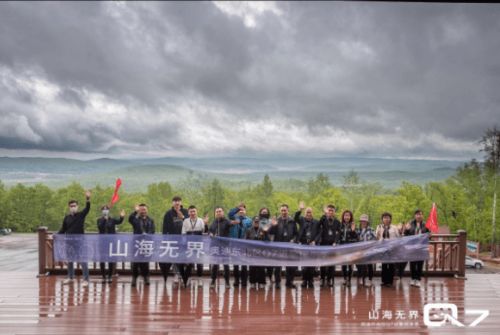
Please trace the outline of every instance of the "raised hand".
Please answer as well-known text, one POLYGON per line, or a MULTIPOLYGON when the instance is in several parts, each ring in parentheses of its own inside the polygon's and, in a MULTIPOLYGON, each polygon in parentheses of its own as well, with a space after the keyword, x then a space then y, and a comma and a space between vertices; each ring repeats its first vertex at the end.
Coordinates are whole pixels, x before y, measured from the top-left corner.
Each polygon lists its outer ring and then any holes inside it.
POLYGON ((120 212, 120 216, 123 217, 124 217, 126 213, 125 214, 125 210, 122 209, 120 212))
POLYGON ((90 190, 88 190, 85 192, 85 196, 88 200, 91 196, 91 194, 90 190))
POLYGON ((299 204, 299 210, 302 211, 304 210, 305 206, 305 205, 304 201, 300 201, 299 204))

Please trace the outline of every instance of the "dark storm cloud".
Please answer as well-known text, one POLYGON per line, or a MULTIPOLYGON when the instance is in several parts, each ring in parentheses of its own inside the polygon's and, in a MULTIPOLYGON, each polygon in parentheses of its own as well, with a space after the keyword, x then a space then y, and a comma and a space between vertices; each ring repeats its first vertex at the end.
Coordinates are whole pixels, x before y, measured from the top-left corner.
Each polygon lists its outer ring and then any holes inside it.
POLYGON ((251 20, 236 10, 207 3, 0 3, 0 121, 9 128, 0 134, 0 148, 107 153, 133 153, 172 154, 312 150, 327 154, 354 154, 435 157, 467 157, 477 150, 473 142, 500 116, 498 88, 500 84, 500 5, 355 3, 277 3, 274 10, 246 9, 251 20))

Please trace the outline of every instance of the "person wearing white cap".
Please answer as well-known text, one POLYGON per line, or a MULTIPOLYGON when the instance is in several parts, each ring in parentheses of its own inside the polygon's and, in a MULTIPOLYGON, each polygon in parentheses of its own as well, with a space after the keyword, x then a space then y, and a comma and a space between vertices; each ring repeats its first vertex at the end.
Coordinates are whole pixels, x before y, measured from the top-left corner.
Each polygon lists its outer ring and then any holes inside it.
MULTIPOLYGON (((359 241, 368 241, 375 240, 376 237, 369 223, 369 218, 367 214, 362 214, 359 219, 359 224, 360 224, 358 232, 359 241)), ((374 270, 374 264, 360 264, 356 266, 358 274, 358 284, 360 279, 362 279, 362 285, 366 287, 372 287, 372 282, 374 270)))

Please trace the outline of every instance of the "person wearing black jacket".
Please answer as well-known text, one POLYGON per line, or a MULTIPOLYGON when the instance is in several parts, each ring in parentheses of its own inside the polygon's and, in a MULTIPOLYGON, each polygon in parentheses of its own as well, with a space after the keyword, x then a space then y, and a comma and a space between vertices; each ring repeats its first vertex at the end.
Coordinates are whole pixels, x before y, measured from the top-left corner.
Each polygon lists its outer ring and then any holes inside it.
MULTIPOLYGON (((246 230, 245 234, 245 238, 249 240, 269 241, 269 237, 266 230, 263 229, 260 225, 260 216, 253 217, 253 222, 252 227, 246 230)), ((249 266, 249 276, 250 288, 259 288, 259 286, 264 289, 266 282, 266 278, 265 267, 261 266, 249 266)))
MULTIPOLYGON (((174 196, 172 199, 172 206, 165 214, 163 219, 162 234, 166 235, 169 234, 177 235, 181 235, 182 233, 183 222, 189 215, 187 210, 183 208, 182 203, 182 199, 178 196, 174 196)), ((159 263, 160 269, 164 279, 164 284, 166 284, 170 269, 173 264, 174 268, 174 272, 176 268, 177 269, 181 278, 185 278, 185 267, 183 264, 159 263)))
MULTIPOLYGON (((281 215, 277 220, 273 220, 272 226, 269 232, 271 236, 271 241, 278 242, 284 242, 297 243, 298 231, 296 222, 289 216, 289 208, 287 204, 282 204, 280 210, 281 215)), ((288 266, 290 267, 286 267, 286 288, 297 288, 293 282, 295 275, 297 267, 292 267, 288 266)), ((281 266, 277 267, 274 267, 275 282, 275 286, 278 290, 280 288, 281 278, 281 266)))
MULTIPOLYGON (((358 242, 358 236, 353 218, 352 211, 347 210, 342 213, 341 232, 340 244, 348 244, 358 242)), ((350 263, 349 265, 342 265, 342 270, 344 279, 343 286, 350 287, 353 269, 353 267, 350 263)))
MULTIPOLYGON (((297 224, 299 224, 298 242, 303 245, 315 245, 320 237, 319 222, 313 218, 313 213, 312 208, 308 207, 305 210, 305 216, 300 215, 304 209, 304 203, 300 201, 299 210, 295 214, 294 219, 297 224)), ((303 281, 301 286, 304 288, 314 288, 314 267, 306 266, 302 268, 302 273, 303 281)))
MULTIPOLYGON (((231 225, 231 223, 224 215, 224 211, 222 207, 217 207, 215 210, 215 218, 209 228, 209 232, 210 236, 229 237, 229 233, 231 225)), ((217 276, 219 269, 219 264, 212 264, 211 271, 211 283, 210 287, 215 288, 217 276)), ((229 267, 228 263, 223 265, 224 271, 224 276, 226 288, 230 288, 229 276, 230 274, 229 267)))
MULTIPOLYGON (((320 232, 320 245, 326 245, 333 246, 339 243, 340 237, 340 228, 341 224, 335 217, 335 213, 336 211, 335 206, 330 204, 326 208, 326 214, 321 217, 319 222, 320 232)), ((329 287, 333 287, 334 283, 335 270, 335 266, 324 266, 320 268, 321 276, 321 282, 320 286, 324 287, 327 282, 329 287)))
MULTIPOLYGON (((425 226, 425 222, 423 220, 423 214, 421 210, 417 209, 414 213, 414 219, 405 226, 404 233, 403 231, 404 236, 410 236, 429 233, 429 229, 425 226)), ((411 282, 411 286, 420 287, 420 281, 422 276, 423 266, 424 261, 415 261, 410 263, 410 269, 412 281, 411 282)))
MULTIPOLYGON (((134 212, 130 214, 129 218, 129 222, 133 228, 133 234, 137 235, 148 234, 155 234, 155 227, 154 220, 148 216, 148 209, 146 204, 141 204, 136 207, 134 212)), ((150 285, 149 274, 149 262, 138 262, 132 263, 132 271, 133 275, 132 282, 132 287, 136 286, 138 275, 139 277, 139 269, 143 277, 145 285, 150 285)))
MULTIPOLYGON (((102 215, 97 221, 97 226, 99 234, 116 234, 116 226, 122 223, 125 215, 125 211, 123 209, 120 213, 120 218, 111 218, 109 215, 109 206, 105 205, 101 208, 102 215)), ((115 266, 115 263, 108 263, 108 271, 106 276, 106 266, 104 262, 100 262, 100 268, 102 276, 102 283, 112 283, 112 277, 115 266)))
MULTIPOLYGON (((86 191, 85 195, 86 197, 86 206, 82 211, 78 212, 78 202, 75 200, 71 200, 68 202, 69 214, 64 217, 62 225, 58 233, 61 234, 84 234, 84 229, 85 219, 90 210, 90 198, 91 194, 90 191, 86 191)), ((63 282, 63 284, 68 284, 73 282, 74 276, 74 266, 73 262, 68 262, 67 266, 68 276, 63 282)), ((85 262, 80 263, 82 270, 84 278, 82 285, 84 287, 88 286, 89 280, 89 275, 88 264, 85 262)))

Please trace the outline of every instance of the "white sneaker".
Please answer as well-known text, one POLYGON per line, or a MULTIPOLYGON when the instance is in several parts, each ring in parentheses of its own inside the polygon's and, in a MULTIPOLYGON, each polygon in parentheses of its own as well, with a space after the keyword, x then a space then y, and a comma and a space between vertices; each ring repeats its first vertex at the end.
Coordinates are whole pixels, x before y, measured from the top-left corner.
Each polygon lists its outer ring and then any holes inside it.
POLYGON ((73 283, 74 279, 70 278, 67 278, 63 280, 62 284, 65 285, 69 285, 67 284, 73 283))
POLYGON ((89 285, 89 281, 88 280, 84 280, 81 285, 83 287, 88 287, 89 285))
POLYGON ((419 280, 415 280, 415 285, 413 286, 420 287, 421 287, 421 284, 419 280))
POLYGON ((203 286, 203 281, 200 277, 198 280, 198 286, 201 287, 203 286))
POLYGON ((365 287, 371 287, 372 285, 372 281, 371 280, 367 280, 365 283, 365 287))

